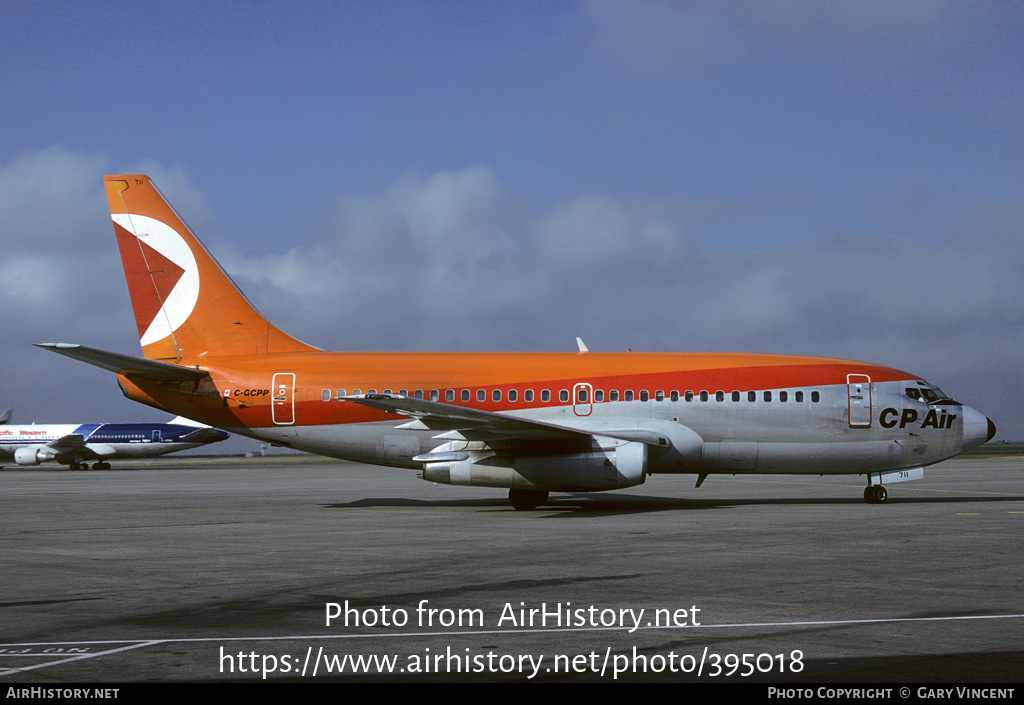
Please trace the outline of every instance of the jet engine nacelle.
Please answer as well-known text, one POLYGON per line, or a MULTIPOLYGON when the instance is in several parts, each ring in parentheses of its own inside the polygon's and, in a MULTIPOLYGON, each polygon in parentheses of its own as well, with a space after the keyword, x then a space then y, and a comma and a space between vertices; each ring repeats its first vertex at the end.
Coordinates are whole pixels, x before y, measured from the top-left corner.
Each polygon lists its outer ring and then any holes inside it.
POLYGON ((17 464, 22 466, 37 465, 51 460, 55 457, 53 453, 47 450, 39 448, 20 448, 15 450, 14 455, 14 459, 17 464))
POLYGON ((493 455, 477 459, 468 453, 438 453, 438 462, 426 462, 422 476, 426 480, 444 484, 480 486, 548 491, 583 492, 618 489, 638 485, 644 482, 647 472, 648 457, 646 444, 634 441, 616 441, 614 447, 600 449, 584 453, 534 456, 511 456, 493 455))

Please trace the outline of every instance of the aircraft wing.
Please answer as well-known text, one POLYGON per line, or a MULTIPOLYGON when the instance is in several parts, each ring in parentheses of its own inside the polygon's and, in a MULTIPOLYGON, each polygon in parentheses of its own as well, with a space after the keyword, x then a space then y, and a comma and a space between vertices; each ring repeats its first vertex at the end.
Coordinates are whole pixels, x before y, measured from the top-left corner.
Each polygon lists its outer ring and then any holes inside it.
POLYGON ((114 454, 113 448, 104 444, 86 444, 83 435, 77 433, 66 435, 46 445, 44 449, 52 452, 55 456, 73 452, 81 460, 97 460, 114 454))
POLYGON ((663 445, 662 439, 656 434, 641 429, 625 430, 577 429, 544 422, 421 399, 382 394, 345 396, 345 400, 391 413, 410 417, 414 420, 397 428, 412 430, 436 430, 440 433, 435 438, 451 440, 489 440, 560 441, 589 446, 591 436, 596 434, 654 445, 663 445))
POLYGON ((76 344, 62 343, 43 343, 36 346, 82 361, 112 372, 164 382, 177 382, 198 381, 208 377, 209 373, 204 370, 186 367, 105 351, 76 344))
POLYGON ((5 425, 10 421, 12 414, 12 409, 8 408, 9 409, 4 409, 2 413, 0 413, 0 425, 5 425))
POLYGON ((65 453, 74 451, 87 452, 88 448, 84 441, 83 434, 69 434, 50 443, 45 447, 57 453, 65 453))
POLYGON ((348 395, 344 399, 386 412, 411 417, 416 420, 399 428, 414 430, 460 431, 465 438, 471 435, 473 439, 496 438, 580 439, 590 437, 589 433, 545 423, 428 400, 384 394, 348 395))

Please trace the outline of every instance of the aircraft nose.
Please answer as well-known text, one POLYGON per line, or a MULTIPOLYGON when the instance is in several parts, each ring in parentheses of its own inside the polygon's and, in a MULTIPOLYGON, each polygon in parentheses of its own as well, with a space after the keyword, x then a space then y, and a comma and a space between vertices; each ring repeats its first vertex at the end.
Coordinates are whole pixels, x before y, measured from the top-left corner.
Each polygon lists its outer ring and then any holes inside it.
POLYGON ((965 405, 962 409, 964 422, 963 427, 962 452, 972 449, 990 440, 994 437, 996 430, 995 424, 983 414, 965 405))

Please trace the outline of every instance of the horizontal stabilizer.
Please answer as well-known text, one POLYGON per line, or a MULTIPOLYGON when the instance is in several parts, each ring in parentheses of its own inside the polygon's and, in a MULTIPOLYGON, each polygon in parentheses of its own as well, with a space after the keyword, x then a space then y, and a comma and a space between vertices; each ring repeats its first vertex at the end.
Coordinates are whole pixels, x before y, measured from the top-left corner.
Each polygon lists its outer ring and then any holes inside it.
POLYGON ((207 425, 182 416, 178 416, 166 423, 173 425, 180 425, 201 428, 206 428, 210 427, 207 425))
POLYGON ((208 371, 184 367, 153 360, 149 360, 67 343, 43 343, 36 346, 79 360, 112 372, 164 382, 177 382, 198 381, 208 377, 208 371))
POLYGON ((199 443, 209 442, 226 439, 227 435, 225 432, 209 427, 201 427, 178 438, 180 442, 199 443))
POLYGON ((12 414, 12 409, 8 408, 9 409, 4 409, 2 413, 0 413, 0 425, 5 425, 10 421, 12 414))

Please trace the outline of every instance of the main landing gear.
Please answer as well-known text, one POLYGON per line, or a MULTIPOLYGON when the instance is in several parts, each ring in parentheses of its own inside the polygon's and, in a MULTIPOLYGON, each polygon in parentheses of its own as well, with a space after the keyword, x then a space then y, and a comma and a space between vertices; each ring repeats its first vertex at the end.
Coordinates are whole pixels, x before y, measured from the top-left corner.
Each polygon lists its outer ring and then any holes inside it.
POLYGON ((518 489, 509 489, 509 501, 515 510, 526 511, 535 509, 540 505, 547 501, 549 493, 546 491, 542 491, 518 489))
MULTIPOLYGON (((89 469, 89 464, 86 462, 73 462, 69 464, 69 469, 73 471, 81 471, 89 469)), ((100 461, 93 465, 93 470, 108 470, 112 467, 108 462, 100 461)))
POLYGON ((868 503, 885 503, 887 499, 887 490, 881 485, 868 485, 864 491, 864 500, 868 503))

